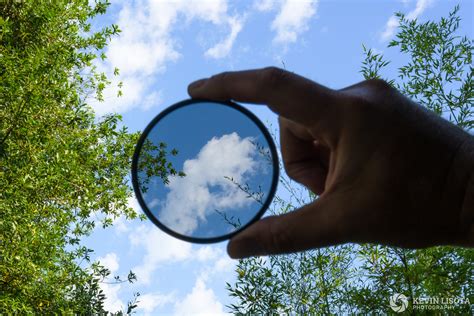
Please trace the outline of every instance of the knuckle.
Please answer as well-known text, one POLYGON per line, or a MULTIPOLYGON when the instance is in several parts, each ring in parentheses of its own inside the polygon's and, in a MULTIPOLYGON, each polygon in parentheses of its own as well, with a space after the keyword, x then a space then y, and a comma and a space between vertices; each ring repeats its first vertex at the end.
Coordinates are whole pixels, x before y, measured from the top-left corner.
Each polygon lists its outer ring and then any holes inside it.
POLYGON ((212 88, 212 94, 214 98, 219 99, 225 100, 230 98, 229 85, 232 79, 232 72, 226 71, 228 72, 224 72, 211 76, 209 80, 210 80, 210 85, 212 88))
POLYGON ((372 116, 376 114, 378 108, 373 101, 364 96, 351 96, 346 99, 346 102, 342 105, 341 110, 341 117, 343 118, 345 129, 349 128, 354 127, 361 124, 365 124, 372 119, 372 116))
POLYGON ((375 79, 370 79, 365 81, 366 85, 367 85, 372 88, 380 89, 385 90, 389 90, 392 88, 390 84, 385 80, 383 79, 377 78, 375 79))
POLYGON ((273 67, 268 67, 263 69, 261 75, 261 84, 264 86, 261 88, 265 88, 275 89, 279 87, 285 80, 287 76, 287 72, 279 68, 272 66, 273 67))
POLYGON ((364 96, 353 96, 348 99, 347 105, 351 108, 359 111, 362 110, 367 110, 373 107, 374 103, 371 99, 364 96))
POLYGON ((281 221, 278 221, 276 217, 268 217, 268 229, 270 238, 265 241, 267 241, 263 246, 265 253, 270 254, 277 254, 286 252, 293 248, 293 240, 288 231, 288 230, 281 227, 281 221))
POLYGON ((220 82, 224 82, 228 80, 230 76, 231 73, 229 72, 224 72, 214 75, 210 78, 211 80, 219 83, 220 82))

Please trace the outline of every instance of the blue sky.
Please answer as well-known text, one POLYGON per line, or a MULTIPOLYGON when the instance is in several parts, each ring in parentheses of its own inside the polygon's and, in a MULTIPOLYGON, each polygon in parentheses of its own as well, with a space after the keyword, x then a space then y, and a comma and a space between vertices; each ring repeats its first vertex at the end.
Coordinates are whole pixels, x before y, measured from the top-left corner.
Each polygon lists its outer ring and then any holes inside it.
MULTIPOLYGON (((123 32, 113 40, 107 49, 108 61, 96 65, 110 75, 115 67, 120 68, 120 77, 112 79, 112 84, 105 94, 105 103, 91 102, 98 115, 113 112, 122 113, 125 125, 132 131, 143 130, 152 118, 169 105, 187 98, 186 87, 191 81, 223 71, 276 66, 285 68, 332 88, 341 88, 361 81, 362 44, 384 54, 393 63, 385 74, 393 79, 396 75, 396 67, 406 60, 395 48, 385 48, 396 30, 396 21, 393 17, 394 12, 402 11, 410 18, 424 21, 445 16, 456 4, 460 4, 462 21, 459 33, 472 37, 473 29, 473 1, 431 0, 394 0, 334 1, 274 0, 267 1, 189 0, 173 1, 145 0, 139 1, 114 0, 107 15, 99 18, 98 24, 109 22, 118 23, 123 32), (123 81, 123 97, 116 98, 118 81, 123 81)), ((121 309, 136 290, 141 292, 138 315, 158 315, 222 314, 226 312, 225 304, 230 302, 225 289, 225 282, 233 282, 235 261, 228 258, 225 252, 226 242, 212 245, 196 245, 183 242, 168 236, 147 221, 129 222, 119 218, 113 228, 97 230, 84 242, 96 251, 96 258, 117 274, 127 274, 130 269, 137 273, 139 281, 132 285, 102 285, 108 297, 107 306, 111 311, 121 309)), ((264 122, 277 129, 276 116, 264 106, 247 105, 249 109, 264 122)), ((131 197, 130 206, 139 210, 138 203, 131 197)))
MULTIPOLYGON (((257 125, 248 117, 241 112, 228 106, 206 101, 182 106, 169 113, 154 123, 145 138, 158 148, 163 143, 168 145, 168 151, 175 149, 179 152, 176 156, 168 155, 167 159, 176 169, 185 172, 185 177, 170 176, 166 185, 160 177, 149 177, 145 169, 138 173, 138 182, 143 184, 148 189, 140 194, 154 218, 175 232, 188 237, 205 238, 214 238, 224 236, 236 230, 232 224, 240 223, 244 225, 252 220, 260 210, 271 189, 272 175, 267 156, 260 153, 257 144, 264 152, 269 152, 269 145, 257 125), (262 190, 263 195, 258 199, 238 188, 238 184, 247 186, 255 194, 262 190)), ((156 155, 156 150, 143 147, 141 151, 145 159, 151 155, 156 155)))

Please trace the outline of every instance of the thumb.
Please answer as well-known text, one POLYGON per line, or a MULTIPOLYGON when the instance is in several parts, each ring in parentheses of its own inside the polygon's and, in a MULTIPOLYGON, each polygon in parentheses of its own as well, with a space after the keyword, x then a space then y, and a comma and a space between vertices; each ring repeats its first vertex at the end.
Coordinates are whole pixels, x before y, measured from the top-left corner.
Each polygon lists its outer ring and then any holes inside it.
POLYGON ((343 210, 337 207, 335 200, 326 196, 321 196, 318 200, 292 212, 281 215, 266 217, 250 226, 231 239, 227 247, 228 254, 232 258, 244 258, 252 256, 280 254, 301 251, 314 248, 338 244, 348 241, 345 238, 345 223, 342 215, 343 210))

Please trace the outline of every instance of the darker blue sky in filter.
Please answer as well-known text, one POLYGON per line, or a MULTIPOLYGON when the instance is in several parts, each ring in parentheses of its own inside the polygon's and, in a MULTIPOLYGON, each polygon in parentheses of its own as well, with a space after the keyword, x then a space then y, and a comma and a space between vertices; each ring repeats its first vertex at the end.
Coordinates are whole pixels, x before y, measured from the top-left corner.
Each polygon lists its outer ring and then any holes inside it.
MULTIPOLYGON (((178 155, 174 156, 168 155, 167 160, 171 162, 176 169, 182 170, 184 162, 191 159, 196 159, 199 152, 212 138, 235 133, 242 139, 249 137, 268 150, 268 144, 257 125, 245 115, 232 107, 210 102, 202 102, 182 107, 167 114, 149 132, 148 139, 157 144, 163 142, 167 144, 168 152, 172 149, 178 149, 178 155)), ((231 227, 227 224, 222 226, 223 217, 212 211, 205 222, 200 222, 198 227, 193 233, 194 237, 208 238, 230 233, 231 227)), ((246 182, 255 192, 260 185, 265 198, 270 189, 272 177, 272 167, 261 155, 255 153, 254 159, 259 159, 263 167, 259 169, 257 173, 246 179, 246 182)), ((151 182, 149 190, 145 196, 145 201, 149 204, 153 213, 160 209, 160 204, 156 204, 156 200, 163 202, 170 190, 162 184, 161 178, 151 182)), ((243 225, 251 220, 260 209, 260 203, 254 202, 244 209, 234 208, 228 208, 224 210, 228 217, 238 218, 243 225)), ((212 194, 222 194, 219 187, 208 188, 212 194)))
POLYGON ((164 117, 153 127, 147 138, 157 144, 161 141, 167 144, 168 151, 174 149, 178 149, 178 155, 166 157, 176 167, 183 166, 184 161, 190 159, 194 159, 205 144, 214 137, 218 137, 235 132, 242 138, 249 137, 253 137, 260 143, 268 147, 267 143, 257 126, 245 115, 239 111, 233 108, 216 103, 208 102, 203 103, 191 104, 169 113, 164 117))

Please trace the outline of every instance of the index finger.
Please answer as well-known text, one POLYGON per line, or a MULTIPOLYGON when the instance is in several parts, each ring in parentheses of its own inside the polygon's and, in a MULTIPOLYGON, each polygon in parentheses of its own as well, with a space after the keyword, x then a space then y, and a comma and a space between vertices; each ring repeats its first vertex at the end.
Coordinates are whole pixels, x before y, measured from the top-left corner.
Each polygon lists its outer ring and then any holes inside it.
POLYGON ((337 115, 337 106, 343 102, 343 96, 338 92, 318 84, 308 79, 287 71, 273 67, 261 69, 221 73, 210 78, 197 81, 188 86, 188 92, 192 98, 198 98, 218 100, 233 100, 242 102, 268 105, 271 110, 284 117, 307 126, 325 120, 324 126, 329 126, 333 124, 327 124, 327 120, 334 120, 337 115))

